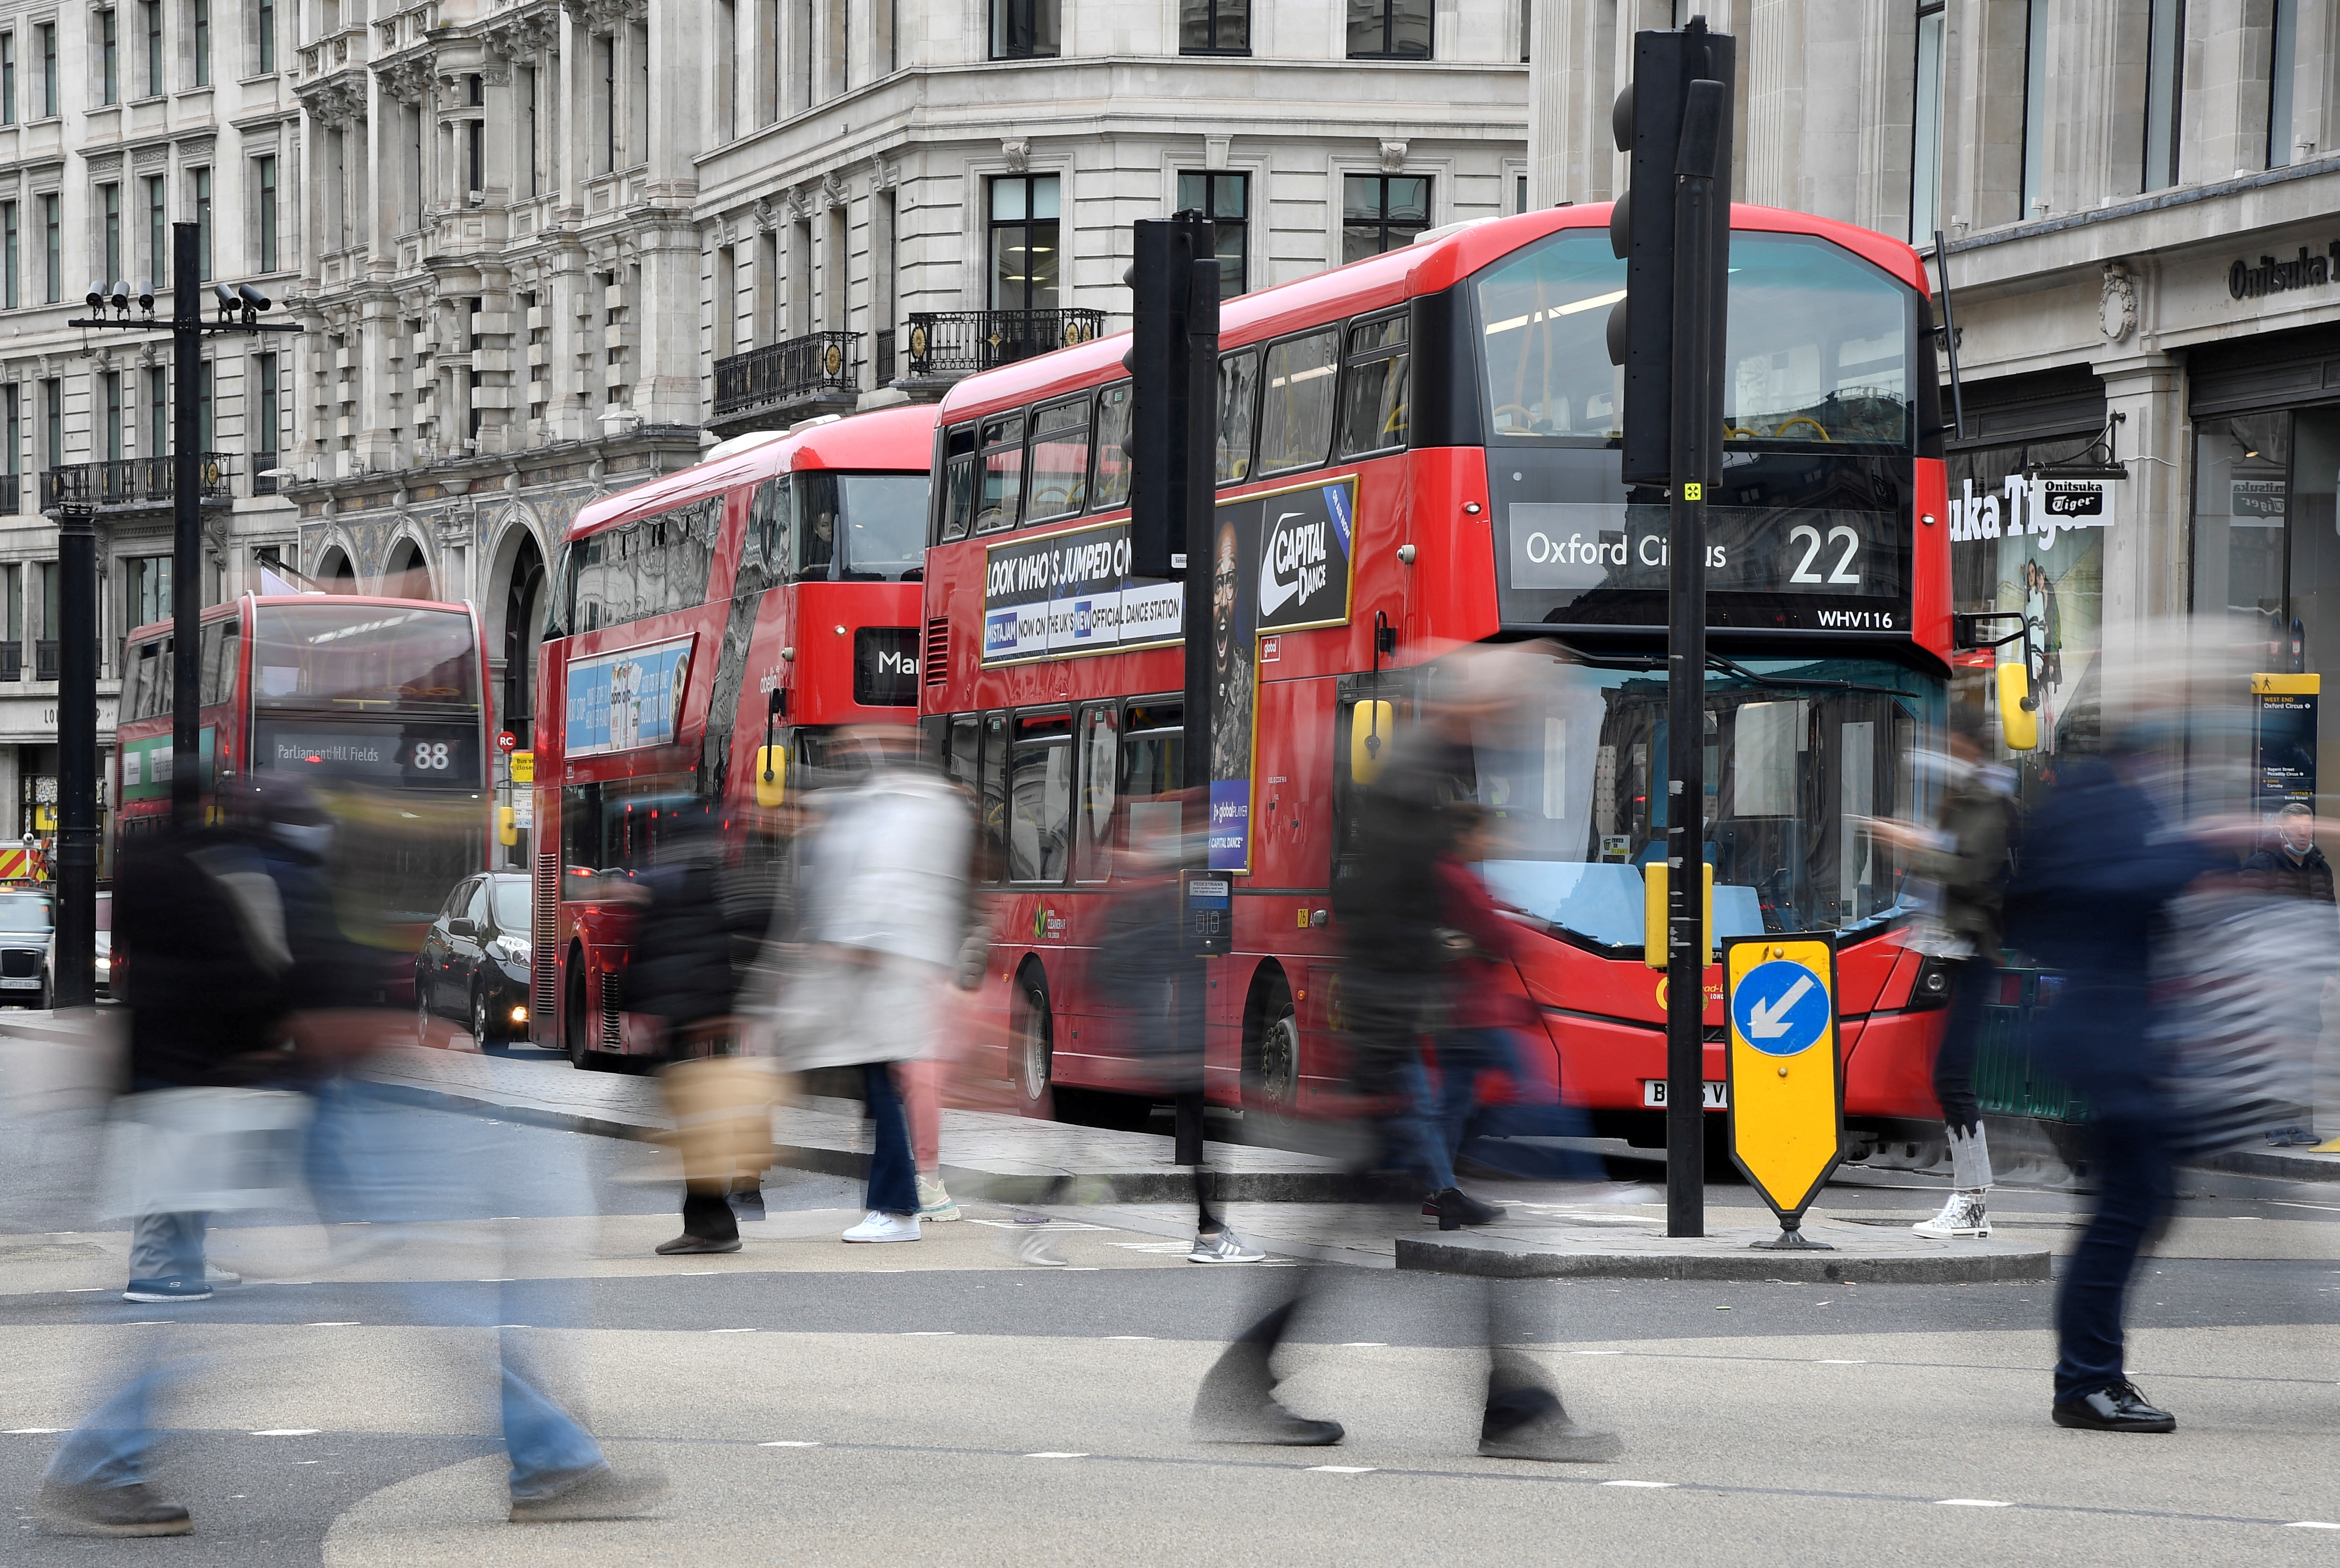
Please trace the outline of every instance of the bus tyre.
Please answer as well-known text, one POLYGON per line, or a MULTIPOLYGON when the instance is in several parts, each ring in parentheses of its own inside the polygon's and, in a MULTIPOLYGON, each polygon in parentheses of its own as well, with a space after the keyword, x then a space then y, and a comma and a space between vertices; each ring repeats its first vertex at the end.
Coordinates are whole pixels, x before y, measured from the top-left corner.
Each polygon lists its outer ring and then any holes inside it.
POLYGON ((566 972, 562 1017, 563 1041, 572 1067, 587 1071, 597 1065, 591 1047, 590 1020, 588 1016, 588 991, 580 952, 573 955, 566 972))
POLYGON ((1012 1008, 1012 1073, 1026 1113, 1043 1113, 1049 1107, 1053 1071, 1053 1025, 1045 972, 1036 961, 1027 964, 1016 978, 1012 1008))
POLYGON ((1289 1116, 1296 1107, 1299 1076, 1300 1034, 1294 1005, 1287 984, 1279 973, 1265 981, 1254 1015, 1255 1024, 1245 1085, 1247 1104, 1277 1116, 1289 1116))

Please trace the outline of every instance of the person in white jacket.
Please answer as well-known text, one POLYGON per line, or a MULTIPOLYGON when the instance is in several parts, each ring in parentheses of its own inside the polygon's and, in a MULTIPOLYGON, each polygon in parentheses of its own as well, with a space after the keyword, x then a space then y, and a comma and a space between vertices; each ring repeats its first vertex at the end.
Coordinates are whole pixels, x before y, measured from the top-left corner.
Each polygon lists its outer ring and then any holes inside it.
POLYGON ((793 957, 772 970, 776 1052, 794 1070, 860 1067, 874 1130, 864 1221, 843 1233, 846 1242, 913 1241, 920 1236, 916 1167, 896 1065, 929 1059, 937 1053, 948 987, 965 929, 965 902, 974 822, 962 796, 916 760, 912 731, 886 727, 854 733, 871 767, 857 783, 823 793, 819 821, 799 871, 802 906, 793 957))

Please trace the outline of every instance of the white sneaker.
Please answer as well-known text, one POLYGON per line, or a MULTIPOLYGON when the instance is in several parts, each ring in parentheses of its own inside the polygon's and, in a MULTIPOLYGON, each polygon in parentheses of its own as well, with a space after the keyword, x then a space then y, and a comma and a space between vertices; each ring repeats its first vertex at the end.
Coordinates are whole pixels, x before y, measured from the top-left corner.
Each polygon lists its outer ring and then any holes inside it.
POLYGON ((243 1280, 241 1275, 217 1266, 207 1262, 204 1268, 204 1282, 213 1286, 226 1285, 237 1285, 243 1284, 243 1280))
POLYGON ((871 1210, 861 1223, 843 1232, 841 1239, 849 1243, 910 1242, 920 1240, 920 1221, 917 1215, 897 1215, 871 1210))
POLYGON ((917 1175, 917 1191, 920 1205, 918 1217, 924 1221, 940 1223, 962 1219, 960 1208, 946 1189, 938 1173, 922 1173, 917 1175))
POLYGON ((1941 1212, 1932 1219, 1916 1224, 1911 1227, 1917 1234, 1937 1239, 1975 1238, 1987 1239, 1991 1234, 1981 1193, 1958 1191, 1950 1194, 1941 1212))
POLYGON ((1263 1261, 1266 1255, 1264 1252, 1246 1245, 1230 1226, 1212 1236, 1197 1232, 1192 1249, 1186 1255, 1188 1260, 1202 1263, 1252 1263, 1263 1261))

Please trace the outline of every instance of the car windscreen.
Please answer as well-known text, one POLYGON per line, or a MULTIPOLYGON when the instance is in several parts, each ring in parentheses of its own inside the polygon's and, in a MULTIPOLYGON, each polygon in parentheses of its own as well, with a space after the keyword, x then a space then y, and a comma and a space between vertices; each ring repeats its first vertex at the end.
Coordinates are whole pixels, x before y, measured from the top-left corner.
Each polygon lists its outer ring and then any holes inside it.
POLYGON ((530 883, 525 877, 496 878, 491 883, 491 908, 494 923, 501 932, 526 934, 530 927, 532 902, 530 883))
POLYGON ((47 932, 52 925, 49 899, 44 896, 34 894, 0 895, 0 932, 47 932))

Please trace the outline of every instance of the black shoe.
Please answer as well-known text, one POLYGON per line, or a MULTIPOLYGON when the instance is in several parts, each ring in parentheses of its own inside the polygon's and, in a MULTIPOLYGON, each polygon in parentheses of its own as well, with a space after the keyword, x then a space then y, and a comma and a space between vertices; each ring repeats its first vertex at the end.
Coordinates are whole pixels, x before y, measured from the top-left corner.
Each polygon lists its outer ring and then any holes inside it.
POLYGON ((1482 1456, 1557 1462, 1603 1463, 1618 1457, 1623 1452, 1621 1439, 1614 1434, 1586 1429, 1572 1421, 1557 1396, 1543 1389, 1518 1390, 1491 1398, 1484 1417, 1479 1452, 1482 1456))
POLYGON ((160 1304, 210 1300, 214 1293, 201 1275, 132 1279, 123 1295, 124 1301, 144 1304, 160 1304))
POLYGON ((1223 1408, 1206 1414, 1199 1405, 1193 1423, 1195 1436, 1203 1441, 1295 1446, 1332 1446, 1342 1443, 1345 1430, 1338 1422, 1301 1417, 1270 1397, 1249 1408, 1234 1412, 1223 1408))
POLYGON ((2175 1415, 2148 1404, 2134 1384, 2126 1381, 2054 1404, 2052 1417, 2057 1425, 2068 1428, 2121 1432, 2164 1433, 2175 1431, 2175 1415))
POLYGON ((739 1217, 760 1221, 767 1217, 766 1204, 759 1186, 729 1195, 729 1205, 739 1217))
POLYGON ((696 1236, 687 1233, 656 1246, 654 1250, 659 1255, 728 1254, 741 1251, 742 1242, 736 1235, 729 1238, 715 1238, 696 1236))
POLYGON ((186 1507, 156 1500, 142 1484, 108 1487, 91 1485, 67 1486, 44 1481, 39 1494, 39 1510, 53 1531, 84 1536, 143 1537, 190 1534, 193 1529, 186 1507))
POLYGON ((1503 1218, 1506 1212, 1502 1207, 1480 1201, 1454 1187, 1447 1187, 1435 1195, 1441 1231, 1452 1231, 1469 1226, 1490 1224, 1503 1218))

